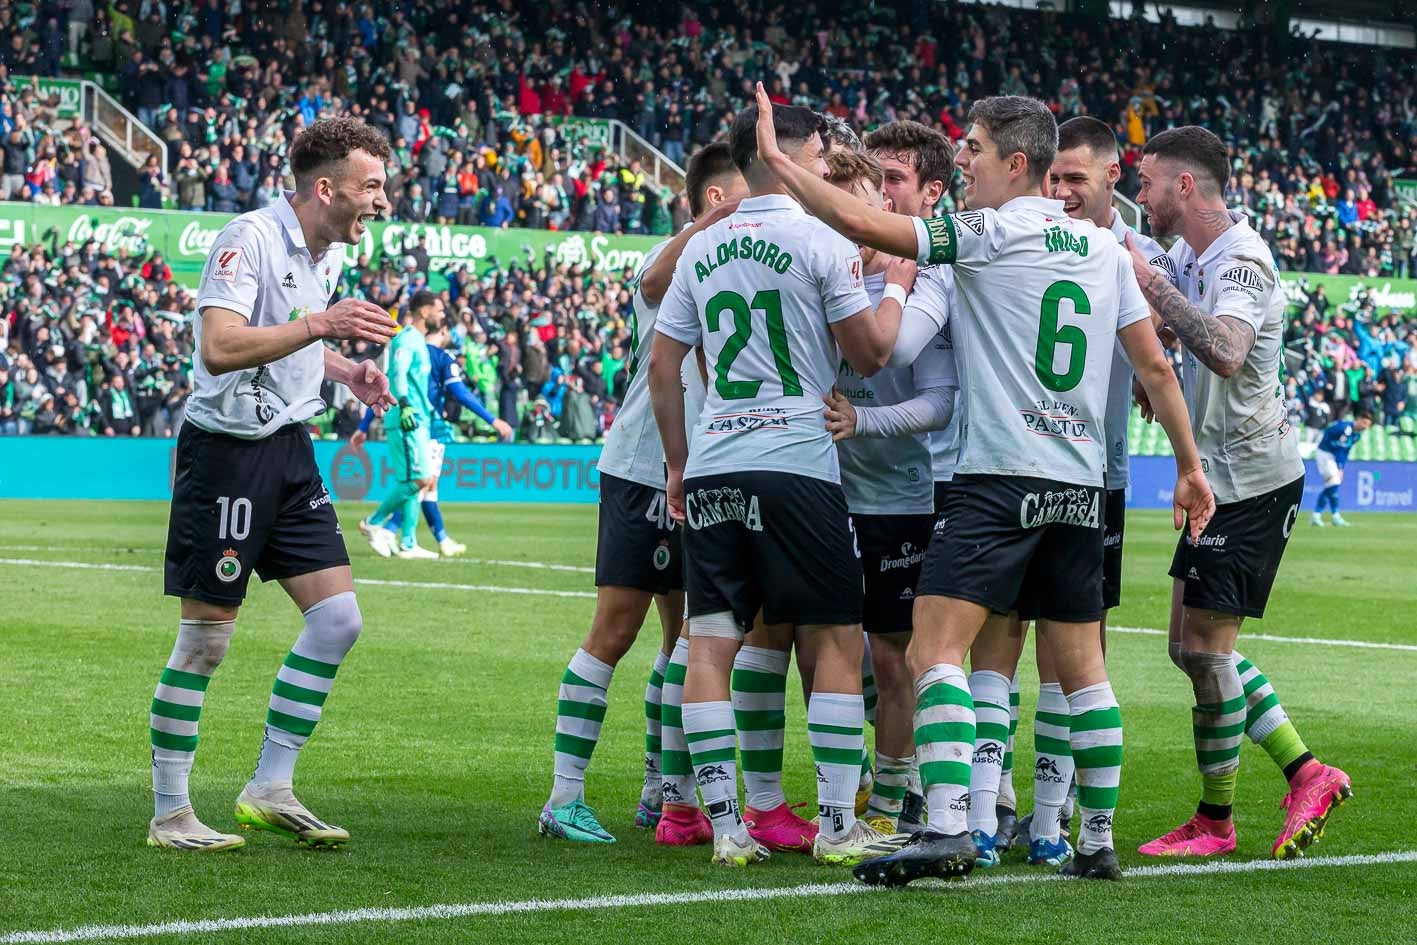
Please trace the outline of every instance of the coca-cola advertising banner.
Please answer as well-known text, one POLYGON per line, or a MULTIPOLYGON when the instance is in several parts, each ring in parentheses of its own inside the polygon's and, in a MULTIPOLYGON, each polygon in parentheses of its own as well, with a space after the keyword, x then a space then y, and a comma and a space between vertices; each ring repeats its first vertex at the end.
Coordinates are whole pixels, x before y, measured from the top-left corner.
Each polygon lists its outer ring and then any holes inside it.
MULTIPOLYGON (((430 261, 430 282, 436 290, 446 286, 444 273, 460 266, 477 273, 514 263, 539 269, 547 262, 591 265, 595 268, 612 271, 637 268, 658 237, 608 235, 596 233, 378 222, 370 226, 356 254, 378 267, 386 257, 398 261, 424 237, 430 261)), ((235 216, 227 214, 84 207, 39 207, 26 203, 0 202, 0 258, 8 255, 18 246, 28 247, 38 243, 55 250, 70 242, 79 245, 93 238, 108 252, 144 257, 154 250, 162 253, 178 282, 195 288, 209 251, 221 230, 235 216)))

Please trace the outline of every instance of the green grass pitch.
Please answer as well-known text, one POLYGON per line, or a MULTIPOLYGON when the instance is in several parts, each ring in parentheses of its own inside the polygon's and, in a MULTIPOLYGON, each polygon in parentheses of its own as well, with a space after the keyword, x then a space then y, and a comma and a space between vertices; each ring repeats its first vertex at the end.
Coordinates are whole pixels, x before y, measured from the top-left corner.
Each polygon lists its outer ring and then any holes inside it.
MULTIPOLYGON (((297 927, 145 934, 134 941, 313 942, 887 942, 909 941, 1158 943, 1411 941, 1417 724, 1412 695, 1417 650, 1343 647, 1333 640, 1417 645, 1417 516, 1353 514, 1354 529, 1311 529, 1301 515, 1266 618, 1249 631, 1317 642, 1242 641, 1242 651, 1265 671, 1313 751, 1352 774, 1357 797, 1335 814, 1309 858, 1408 853, 1408 860, 1286 869, 1130 877, 1119 885, 1048 882, 1018 861, 948 888, 732 901, 718 893, 849 880, 800 856, 780 855, 758 868, 732 872, 709 867, 707 849, 661 850, 631 824, 641 778, 643 688, 660 634, 652 611, 640 642, 617 670, 602 740, 589 776, 588 798, 620 842, 611 848, 574 846, 538 838, 534 821, 550 785, 556 685, 589 622, 593 599, 511 590, 593 592, 591 573, 512 566, 509 560, 591 567, 595 540, 595 507, 445 505, 448 527, 478 561, 402 562, 375 558, 353 528, 364 506, 340 506, 357 579, 444 584, 439 588, 362 584, 358 589, 367 629, 344 667, 296 778, 300 797, 321 816, 351 829, 353 842, 335 853, 308 851, 269 834, 249 835, 246 850, 209 856, 162 853, 143 845, 150 810, 147 706, 176 629, 177 603, 160 595, 166 507, 163 503, 0 502, 0 712, 6 720, 0 781, 0 943, 20 932, 369 909, 678 893, 702 894, 703 902, 519 911, 297 927)), ((1134 847, 1185 819, 1199 794, 1190 736, 1190 686, 1167 660, 1162 636, 1114 633, 1108 659, 1127 729, 1118 839, 1124 869, 1146 866, 1134 847)), ((232 802, 255 762, 271 681, 301 622, 277 586, 254 584, 230 651, 208 692, 192 792, 199 814, 215 826, 233 830, 232 802)), ((1127 527, 1124 603, 1111 622, 1136 629, 1165 627, 1173 537, 1166 514, 1134 512, 1127 527)), ((1283 778, 1258 748, 1245 747, 1236 813, 1241 847, 1230 863, 1264 860, 1282 819, 1283 778)), ((787 786, 790 799, 815 802, 802 702, 789 684, 787 786)), ((1031 654, 1025 660, 1016 781, 1027 809, 1035 680, 1031 654)))

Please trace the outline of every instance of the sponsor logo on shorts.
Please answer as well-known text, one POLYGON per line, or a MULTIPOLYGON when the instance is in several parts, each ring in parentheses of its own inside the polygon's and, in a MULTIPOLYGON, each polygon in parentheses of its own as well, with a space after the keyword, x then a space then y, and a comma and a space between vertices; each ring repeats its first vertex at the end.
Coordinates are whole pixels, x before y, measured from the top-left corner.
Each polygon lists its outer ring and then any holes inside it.
POLYGON ((901 590, 898 599, 901 600, 913 600, 915 596, 914 589, 908 586, 901 590))
POLYGON ((1191 540, 1189 533, 1186 536, 1186 542, 1194 547, 1204 547, 1221 548, 1225 546, 1228 540, 1228 535, 1222 535, 1202 534, 1198 540, 1191 540))
POLYGON ((1054 523, 1058 523, 1096 529, 1101 522, 1099 509, 1100 493, 1083 488, 1070 488, 1055 492, 1029 493, 1022 498, 1020 513, 1020 523, 1023 528, 1035 528, 1054 523))
POLYGON ((701 785, 709 784, 721 781, 726 781, 730 779, 725 769, 722 765, 707 765, 698 771, 696 775, 697 782, 701 785))
POLYGON ((1284 538, 1288 539, 1297 518, 1299 506, 1296 503, 1287 510, 1284 521, 1283 530, 1283 534, 1284 538))
POLYGON ((1036 759, 1035 770, 1035 781, 1042 781, 1060 784, 1064 781, 1057 765, 1051 758, 1041 757, 1036 759))
POLYGON ((1091 442, 1093 438, 1089 430, 1089 421, 1080 415, 1079 409, 1068 403, 1056 400, 1039 400, 1019 410, 1026 428, 1033 434, 1049 438, 1064 439, 1071 442, 1091 442))
POLYGON ((332 500, 328 490, 322 490, 322 494, 319 498, 309 501, 309 508, 313 510, 325 505, 329 505, 332 500))
POLYGON ((686 494, 686 517, 691 528, 700 529, 725 522, 740 522, 751 530, 761 532, 763 529, 758 496, 754 495, 745 496, 740 488, 695 489, 686 494))
POLYGON ((1105 548, 1119 547, 1122 543, 1123 535, 1119 532, 1111 532, 1105 534, 1103 544, 1105 548))
POLYGON ((1187 578, 1189 580, 1199 580, 1200 578, 1196 567, 1193 566, 1188 569, 1187 578))
POLYGON ((900 547, 900 557, 889 557, 881 558, 879 562, 879 571, 883 573, 894 570, 911 568, 921 563, 925 556, 925 550, 917 547, 912 542, 904 542, 900 547))
POLYGON ((216 576, 224 583, 231 583, 237 580, 242 572, 242 567, 237 555, 237 551, 233 549, 227 549, 222 552, 222 556, 217 563, 215 569, 216 576))
POLYGON ((705 428, 706 434, 711 436, 736 434, 767 428, 788 429, 789 419, 786 415, 786 411, 779 408, 761 408, 752 412, 717 415, 710 419, 705 428))
POLYGON ((990 742, 977 747, 973 754, 973 764, 994 764, 1002 766, 1004 748, 1001 744, 990 742))
POLYGON ((656 570, 662 571, 668 568, 671 560, 671 554, 667 541, 662 540, 655 549, 652 556, 652 563, 656 570))

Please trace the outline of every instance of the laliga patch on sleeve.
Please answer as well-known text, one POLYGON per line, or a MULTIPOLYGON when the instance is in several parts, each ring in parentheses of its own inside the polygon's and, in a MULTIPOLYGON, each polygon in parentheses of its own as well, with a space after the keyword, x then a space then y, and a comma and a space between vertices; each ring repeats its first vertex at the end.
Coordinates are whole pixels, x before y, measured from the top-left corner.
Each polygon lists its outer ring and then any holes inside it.
POLYGON ((234 283, 238 272, 242 254, 240 248, 225 248, 215 251, 216 257, 209 278, 215 281, 234 283))
POLYGON ((863 264, 860 256, 858 254, 850 256, 846 259, 846 263, 850 277, 852 288, 860 288, 864 286, 863 269, 863 264))

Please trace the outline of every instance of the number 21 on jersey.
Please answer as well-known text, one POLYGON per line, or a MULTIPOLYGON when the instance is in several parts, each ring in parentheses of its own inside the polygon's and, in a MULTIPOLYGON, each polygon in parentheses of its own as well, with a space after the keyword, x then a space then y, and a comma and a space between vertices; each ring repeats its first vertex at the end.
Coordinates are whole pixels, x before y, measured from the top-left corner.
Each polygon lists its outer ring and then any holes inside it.
POLYGON ((802 396, 803 390, 800 379, 793 365, 781 305, 780 290, 759 290, 750 302, 738 293, 730 290, 720 291, 709 299, 705 311, 706 324, 710 333, 720 331, 723 314, 731 312, 733 332, 724 343, 715 364, 715 389, 723 400, 749 399, 757 395, 765 378, 730 380, 730 372, 734 362, 753 337, 753 311, 762 311, 765 317, 766 331, 784 396, 802 396))

